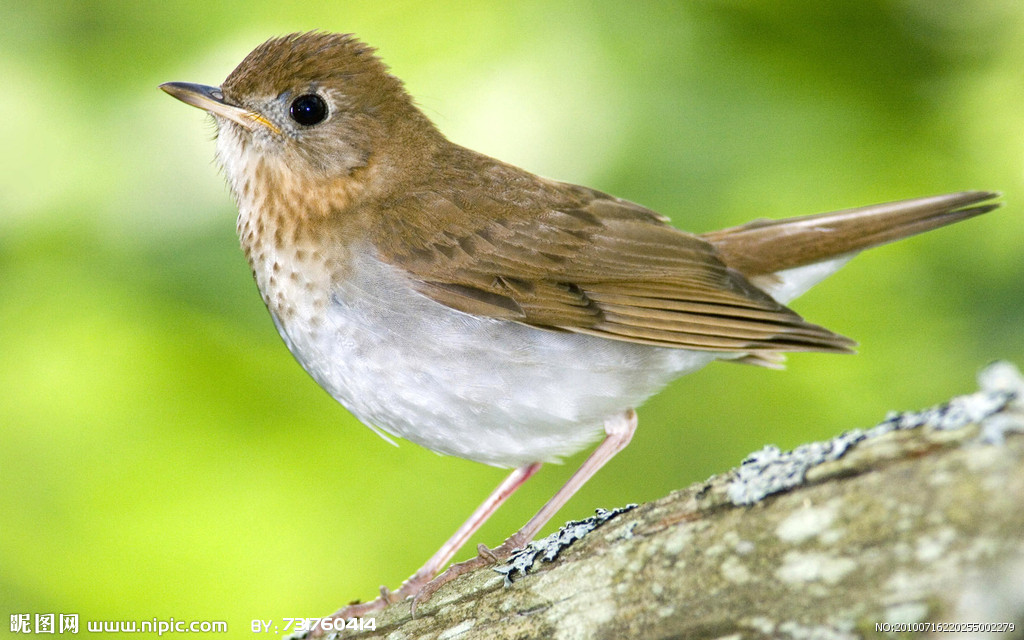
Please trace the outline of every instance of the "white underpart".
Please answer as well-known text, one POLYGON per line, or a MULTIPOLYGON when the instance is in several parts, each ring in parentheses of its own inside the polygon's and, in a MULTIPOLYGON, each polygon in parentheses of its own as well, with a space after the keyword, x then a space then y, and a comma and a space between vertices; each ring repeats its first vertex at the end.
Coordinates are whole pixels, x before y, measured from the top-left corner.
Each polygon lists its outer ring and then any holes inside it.
POLYGON ((599 437, 605 418, 643 401, 679 373, 694 370, 715 359, 715 354, 653 348, 572 333, 550 331, 455 311, 412 290, 404 274, 358 249, 348 279, 335 289, 318 332, 305 331, 302 316, 320 311, 296 307, 296 317, 278 325, 286 342, 313 378, 363 422, 443 454, 454 455, 498 466, 514 466, 555 459, 576 452, 599 437))
POLYGON ((780 271, 774 274, 773 282, 764 282, 754 277, 753 282, 771 295, 778 301, 784 304, 800 296, 816 284, 842 267, 857 254, 851 253, 829 260, 791 269, 780 271))
MULTIPOLYGON (((604 420, 642 402, 674 378, 696 370, 719 358, 735 358, 733 354, 660 348, 564 332, 549 331, 455 311, 412 290, 404 274, 355 247, 351 276, 334 290, 326 310, 314 304, 303 308, 301 290, 290 296, 295 315, 285 323, 274 317, 289 348, 318 383, 366 424, 441 453, 503 467, 555 460, 585 448, 602 434, 604 420), (315 314, 325 319, 316 331, 307 330, 315 314)), ((787 301, 840 266, 844 259, 819 267, 788 270, 776 286, 787 301)))

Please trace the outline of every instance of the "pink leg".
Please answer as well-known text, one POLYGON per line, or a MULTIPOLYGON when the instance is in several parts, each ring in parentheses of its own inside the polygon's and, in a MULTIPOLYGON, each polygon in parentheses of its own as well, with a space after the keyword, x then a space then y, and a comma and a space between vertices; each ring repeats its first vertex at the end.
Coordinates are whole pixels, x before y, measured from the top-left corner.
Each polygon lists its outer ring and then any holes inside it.
MULTIPOLYGON (((405 581, 396 591, 392 592, 382 585, 380 597, 369 602, 346 606, 329 617, 335 619, 342 619, 361 616, 382 609, 389 604, 419 593, 430 580, 434 578, 468 540, 505 501, 523 484, 540 469, 542 463, 534 463, 516 469, 498 486, 467 520, 418 571, 405 581)), ((316 638, 323 635, 324 629, 318 626, 311 632, 310 637, 316 638)))
POLYGON ((534 539, 537 533, 596 472, 629 444, 637 426, 637 417, 634 409, 629 409, 622 414, 606 421, 605 426, 606 437, 581 466, 548 502, 516 533, 510 539, 516 539, 516 549, 524 546, 534 539))
POLYGON ((634 409, 629 409, 605 422, 606 437, 573 475, 545 505, 518 531, 497 548, 489 550, 481 544, 479 557, 456 564, 424 586, 414 598, 413 607, 426 599, 441 586, 456 577, 475 569, 509 557, 514 550, 523 547, 531 541, 537 533, 591 477, 629 443, 637 427, 637 417, 634 409))
POLYGON ((522 485, 541 468, 541 463, 534 463, 527 466, 515 469, 487 498, 455 533, 416 573, 404 582, 391 596, 390 601, 395 602, 417 593, 420 589, 443 569, 455 554, 501 505, 522 485))

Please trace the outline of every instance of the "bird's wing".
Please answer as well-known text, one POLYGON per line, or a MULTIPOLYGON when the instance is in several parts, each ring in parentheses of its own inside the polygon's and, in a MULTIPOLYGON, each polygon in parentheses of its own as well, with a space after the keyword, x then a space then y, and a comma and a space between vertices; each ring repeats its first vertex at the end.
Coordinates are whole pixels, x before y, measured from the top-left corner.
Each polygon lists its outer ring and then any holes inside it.
POLYGON ((465 195, 448 196, 432 191, 412 194, 389 203, 381 223, 390 227, 378 244, 382 258, 408 272, 420 292, 438 302, 466 313, 510 320, 543 328, 585 333, 612 339, 665 347, 751 353, 753 362, 768 364, 770 352, 789 351, 850 352, 853 341, 808 322, 759 289, 722 261, 717 250, 708 241, 665 225, 663 217, 640 206, 597 192, 566 185, 572 192, 555 206, 542 207, 480 197, 468 202, 465 195), (457 227, 442 222, 454 219, 472 222, 457 227))

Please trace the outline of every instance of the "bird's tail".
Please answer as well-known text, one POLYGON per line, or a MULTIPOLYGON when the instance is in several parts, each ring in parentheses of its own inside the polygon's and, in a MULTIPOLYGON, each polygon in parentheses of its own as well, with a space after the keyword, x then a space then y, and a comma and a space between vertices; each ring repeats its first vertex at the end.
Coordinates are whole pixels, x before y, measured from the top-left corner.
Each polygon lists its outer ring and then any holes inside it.
POLYGON ((944 195, 906 200, 808 216, 776 220, 758 220, 739 226, 703 234, 701 237, 713 244, 721 254, 726 264, 751 278, 823 262, 907 237, 989 212, 1001 205, 989 201, 1000 196, 996 192, 968 191, 944 195))

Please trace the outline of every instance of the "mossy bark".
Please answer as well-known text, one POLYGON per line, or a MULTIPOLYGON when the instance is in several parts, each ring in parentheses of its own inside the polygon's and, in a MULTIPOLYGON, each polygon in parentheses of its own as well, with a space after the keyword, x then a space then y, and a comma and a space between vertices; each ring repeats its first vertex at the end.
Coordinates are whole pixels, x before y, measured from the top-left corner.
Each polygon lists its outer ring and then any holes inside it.
MULTIPOLYGON (((360 638, 472 639, 579 638, 851 638, 896 637, 875 626, 886 623, 1014 623, 1015 631, 970 636, 1008 638, 1020 635, 1024 619, 1024 435, 1011 432, 1001 444, 984 444, 978 438, 979 428, 975 425, 950 431, 925 428, 892 432, 857 443, 843 457, 812 468, 801 485, 747 507, 733 505, 727 489, 737 472, 723 474, 616 517, 571 546, 554 563, 538 563, 530 574, 505 587, 502 575, 486 568, 451 582, 418 607, 414 619, 406 602, 391 606, 376 617, 376 630, 357 633, 360 638)), ((929 633, 911 632, 898 637, 929 637, 929 633)))

